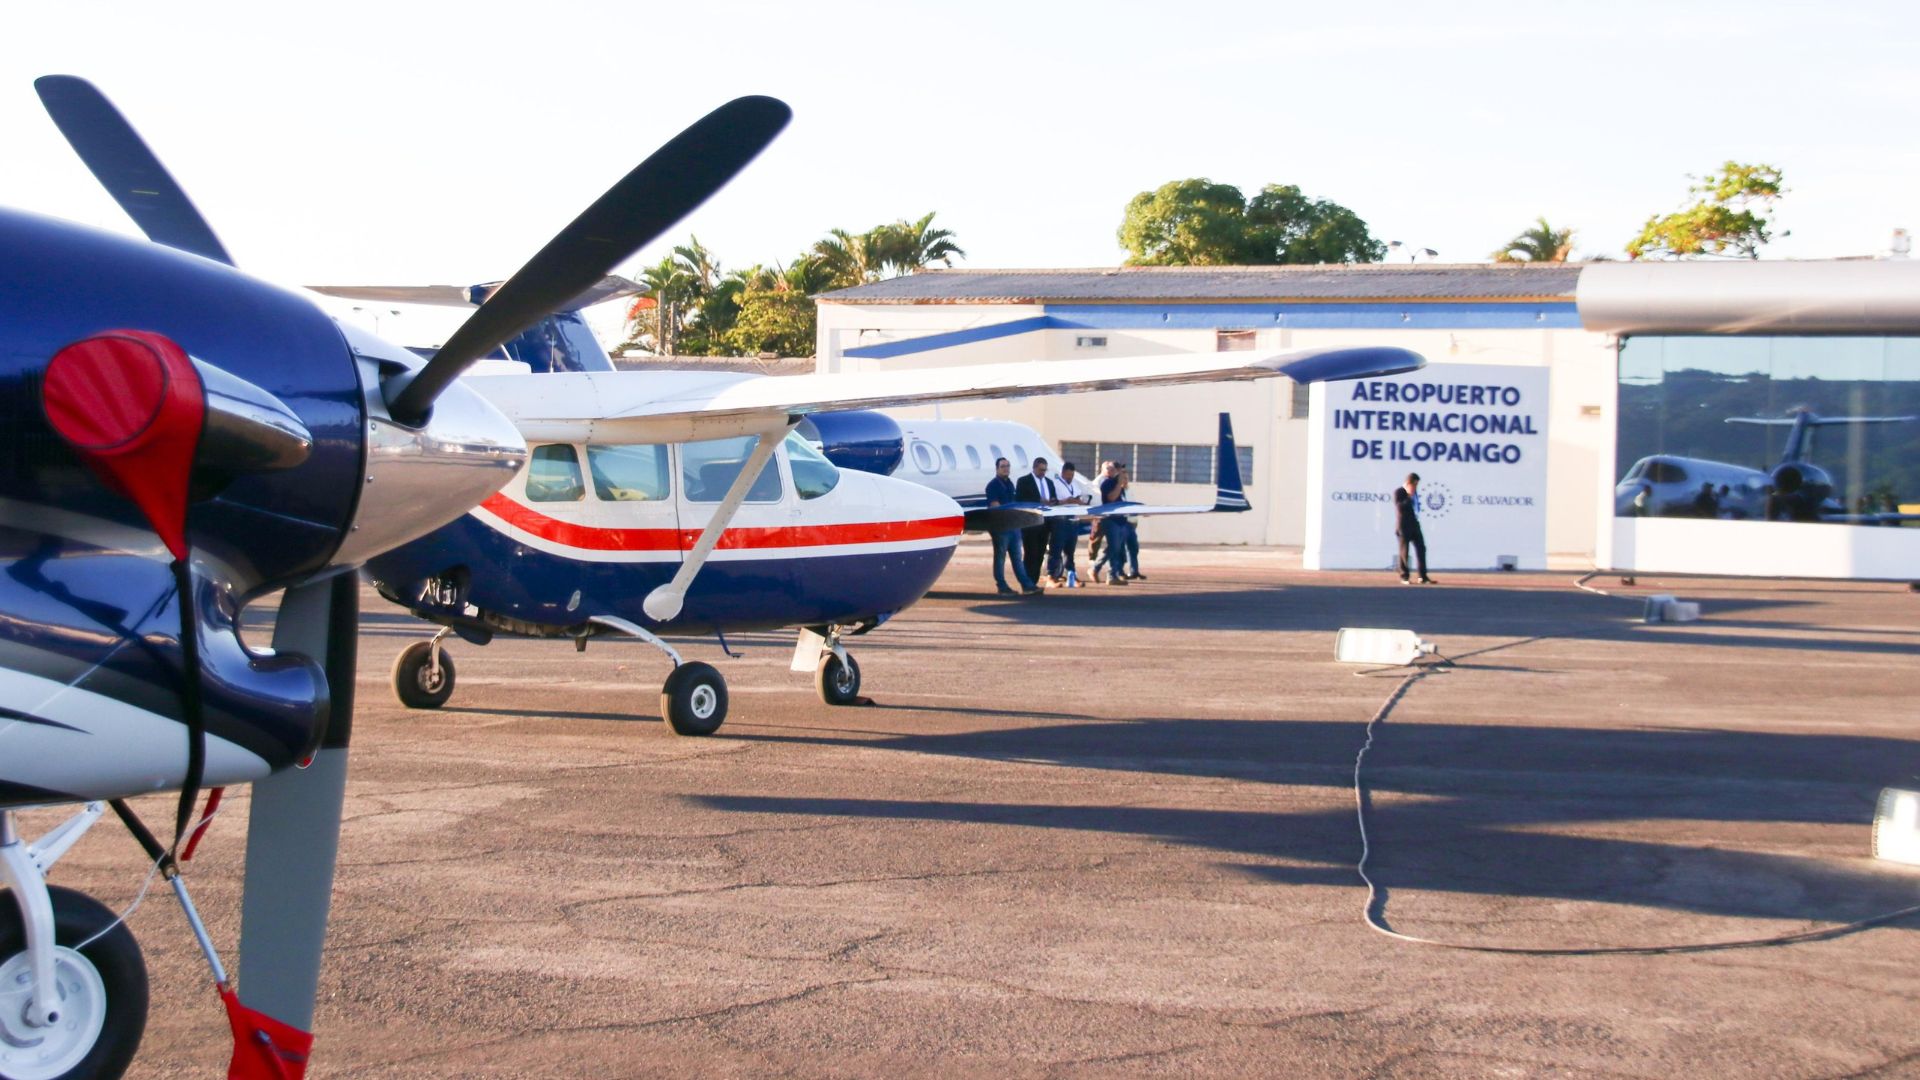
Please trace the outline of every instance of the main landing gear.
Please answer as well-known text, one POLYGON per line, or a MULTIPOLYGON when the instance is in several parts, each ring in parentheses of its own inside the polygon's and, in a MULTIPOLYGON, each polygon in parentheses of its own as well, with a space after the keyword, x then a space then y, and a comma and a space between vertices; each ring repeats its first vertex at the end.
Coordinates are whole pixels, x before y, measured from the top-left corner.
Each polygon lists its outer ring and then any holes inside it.
POLYGON ((45 873, 102 814, 101 804, 92 803, 35 843, 25 844, 16 833, 15 811, 0 811, 0 880, 12 898, 0 901, 0 1076, 10 1080, 63 1080, 121 1076, 138 1050, 149 1006, 146 970, 136 941, 112 911, 80 892, 46 885, 45 873))

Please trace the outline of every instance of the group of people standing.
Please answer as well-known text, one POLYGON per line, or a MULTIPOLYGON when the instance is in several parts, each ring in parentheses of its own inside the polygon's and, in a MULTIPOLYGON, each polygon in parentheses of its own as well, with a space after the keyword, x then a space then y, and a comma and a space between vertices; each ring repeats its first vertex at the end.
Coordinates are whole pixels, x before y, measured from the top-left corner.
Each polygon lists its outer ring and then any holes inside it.
MULTIPOLYGON (((1026 529, 1011 528, 992 533, 995 581, 1000 594, 1037 595, 1042 579, 1058 587, 1077 582, 1076 557, 1082 517, 1052 519, 1026 529), (1009 585, 1004 569, 1011 563, 1018 590, 1009 585)), ((1091 488, 1078 476, 1074 463, 1064 462, 1057 476, 1049 476, 1049 462, 1044 458, 1033 459, 1031 471, 1015 480, 1010 476, 1010 462, 1004 457, 996 459, 996 474, 984 491, 989 508, 1015 503, 1046 505, 1091 505, 1097 491, 1101 505, 1125 500, 1129 483, 1126 467, 1113 461, 1103 462, 1097 487, 1091 488)), ((1096 581, 1104 579, 1111 585, 1125 585, 1132 580, 1145 580, 1139 570, 1137 534, 1132 519, 1116 515, 1094 518, 1089 555, 1096 581)))

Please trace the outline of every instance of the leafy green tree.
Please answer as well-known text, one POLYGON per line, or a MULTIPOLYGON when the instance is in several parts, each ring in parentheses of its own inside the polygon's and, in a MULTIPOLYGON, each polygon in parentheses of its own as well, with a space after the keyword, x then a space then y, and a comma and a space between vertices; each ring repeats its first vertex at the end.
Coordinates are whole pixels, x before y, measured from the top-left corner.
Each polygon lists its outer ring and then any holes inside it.
POLYGON ((1237 187, 1200 178, 1169 182, 1150 192, 1140 192, 1128 203, 1117 237, 1129 253, 1127 265, 1234 265, 1261 261, 1256 243, 1251 240, 1244 195, 1237 187))
POLYGON ((751 356, 769 352, 782 356, 811 356, 814 352, 816 336, 816 306, 808 293, 788 287, 788 278, 776 272, 772 277, 771 288, 756 281, 748 285, 742 295, 739 313, 726 335, 726 343, 733 354, 751 356))
POLYGON ((1639 235, 1625 246, 1630 258, 1673 258, 1710 256, 1757 259, 1759 248, 1773 239, 1770 230, 1775 201, 1784 193, 1781 170, 1766 164, 1742 164, 1729 160, 1716 172, 1697 178, 1688 193, 1697 197, 1693 204, 1669 215, 1650 217, 1639 235))
POLYGON ((950 268, 954 258, 965 258, 965 252, 956 244, 952 230, 931 227, 935 212, 930 212, 914 222, 900 221, 874 230, 879 236, 883 267, 895 274, 909 274, 923 270, 937 262, 950 268))
POLYGON ((1378 262, 1387 248, 1370 236, 1365 222, 1349 209, 1331 201, 1309 198, 1295 185, 1267 185, 1249 202, 1235 186, 1199 178, 1170 182, 1153 191, 1137 194, 1129 203, 1117 236, 1129 253, 1128 265, 1255 265, 1378 262))
POLYGON ((1386 255, 1386 247, 1370 236, 1366 223, 1351 210, 1333 201, 1307 198, 1298 186, 1269 184, 1247 204, 1246 216, 1259 257, 1250 261, 1259 264, 1300 264, 1378 262, 1386 255))
POLYGON ((1543 216, 1537 219, 1535 225, 1519 233, 1490 256, 1495 262, 1521 262, 1538 263, 1567 261, 1570 255, 1576 230, 1569 228, 1555 230, 1543 216))

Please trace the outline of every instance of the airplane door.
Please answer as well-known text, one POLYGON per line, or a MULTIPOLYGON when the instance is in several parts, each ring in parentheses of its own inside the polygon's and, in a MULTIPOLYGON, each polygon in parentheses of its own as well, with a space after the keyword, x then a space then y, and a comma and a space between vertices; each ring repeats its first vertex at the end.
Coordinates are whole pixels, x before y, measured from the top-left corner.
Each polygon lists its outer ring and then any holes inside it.
MULTIPOLYGON (((783 477, 782 454, 777 447, 732 519, 728 530, 689 590, 686 613, 690 621, 725 624, 735 618, 728 595, 738 599, 756 594, 785 596, 794 586, 782 547, 797 513, 783 477)), ((682 553, 691 548, 732 485, 753 448, 754 436, 683 443, 677 447, 682 553)))
POLYGON ((666 444, 606 444, 586 446, 586 469, 589 497, 584 509, 585 521, 600 550, 594 554, 586 588, 595 610, 634 619, 647 592, 672 577, 682 561, 682 522, 673 489, 672 448, 666 444))

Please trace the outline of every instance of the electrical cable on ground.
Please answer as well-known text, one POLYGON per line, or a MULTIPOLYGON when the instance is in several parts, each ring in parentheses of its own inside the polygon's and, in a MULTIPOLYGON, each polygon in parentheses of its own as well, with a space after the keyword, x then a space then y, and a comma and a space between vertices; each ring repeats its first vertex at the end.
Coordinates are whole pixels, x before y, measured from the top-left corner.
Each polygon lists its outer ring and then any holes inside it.
POLYGON ((1434 666, 1423 666, 1405 676, 1365 726, 1365 739, 1355 758, 1354 783, 1357 822, 1361 843, 1361 856, 1355 868, 1368 891, 1363 918, 1369 928, 1388 937, 1407 942, 1461 951, 1532 956, 1653 955, 1705 952, 1777 946, 1825 940, 1890 923, 1920 912, 1920 904, 1843 924, 1772 937, 1689 944, 1652 946, 1532 947, 1467 944, 1429 939, 1394 931, 1377 912, 1384 905, 1377 885, 1365 870, 1372 851, 1366 827, 1365 794, 1361 773, 1365 755, 1373 747, 1375 730, 1415 683, 1440 669, 1434 666))

